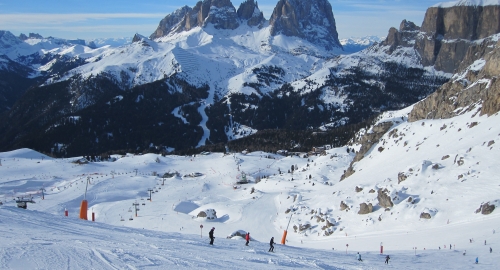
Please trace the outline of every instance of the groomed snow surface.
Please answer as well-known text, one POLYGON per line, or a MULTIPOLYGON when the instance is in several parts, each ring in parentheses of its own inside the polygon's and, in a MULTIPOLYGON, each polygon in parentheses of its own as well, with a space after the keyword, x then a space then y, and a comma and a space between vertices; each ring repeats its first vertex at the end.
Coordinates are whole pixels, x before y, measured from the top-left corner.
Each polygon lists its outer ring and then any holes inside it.
POLYGON ((411 108, 397 112, 386 113, 380 121, 392 121, 394 132, 386 135, 354 167, 356 173, 340 183, 340 177, 355 155, 344 147, 328 150, 326 156, 287 157, 261 152, 188 156, 159 156, 155 154, 116 156, 116 162, 99 162, 80 165, 72 162, 81 158, 53 159, 28 149, 0 153, 0 200, 4 203, 0 208, 0 269, 300 269, 496 269, 500 256, 500 212, 497 208, 491 215, 475 214, 481 203, 490 202, 498 206, 500 183, 497 175, 500 135, 499 115, 479 116, 475 111, 447 120, 426 120, 409 123, 404 119, 411 108), (91 180, 86 197, 89 206, 88 217, 95 213, 96 222, 80 220, 78 214, 87 179, 91 180), (377 205, 377 194, 368 191, 386 187, 395 205, 387 211, 377 205), (278 243, 291 217, 286 245, 276 244, 275 253, 268 253, 270 237, 278 243), (33 197, 35 204, 29 204, 26 210, 17 208, 14 199, 21 196, 33 197), (252 239, 248 248, 241 237, 225 238, 237 231, 250 232, 252 239), (375 206, 373 212, 365 215, 357 214, 361 202, 371 203, 375 206), (198 216, 199 212, 215 209, 217 218, 209 220, 198 216), (335 225, 328 236, 322 228, 326 223, 317 218, 322 217, 335 225), (215 226, 215 246, 208 245, 208 230, 215 226), (295 232, 294 226, 311 224, 309 229, 295 232), (431 212, 432 219, 420 219, 420 212, 431 212), (243 171, 251 184, 236 184, 243 176, 243 171), (408 176, 404 182, 398 183, 398 175, 402 171, 408 176), (349 212, 339 210, 341 200, 349 206, 349 212), (383 263, 386 253, 392 257, 388 266, 383 263), (138 203, 139 210, 135 217, 133 203, 138 203), (359 251, 364 262, 358 262, 355 256, 359 251), (384 247, 384 255, 379 254, 381 242, 384 247), (148 188, 154 191, 150 202, 148 188), (43 186, 45 190, 43 201, 40 190, 43 186), (161 176, 167 172, 171 173, 164 180, 161 176), (267 175, 257 184, 254 180, 267 175), (294 173, 287 173, 294 165, 294 173), (66 208, 70 216, 63 216, 66 208), (480 264, 473 263, 477 256, 480 264), (355 187, 364 188, 359 193, 355 187), (416 203, 408 202, 410 196, 416 203))

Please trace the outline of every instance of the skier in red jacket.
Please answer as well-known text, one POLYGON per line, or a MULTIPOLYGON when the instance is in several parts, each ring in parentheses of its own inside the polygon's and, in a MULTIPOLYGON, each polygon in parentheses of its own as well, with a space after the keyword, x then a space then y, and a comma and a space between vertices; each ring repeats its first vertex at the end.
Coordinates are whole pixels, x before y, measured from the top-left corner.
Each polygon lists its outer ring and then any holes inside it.
POLYGON ((249 233, 250 234, 249 232, 248 232, 245 237, 246 241, 246 244, 244 245, 248 246, 250 239, 249 233))

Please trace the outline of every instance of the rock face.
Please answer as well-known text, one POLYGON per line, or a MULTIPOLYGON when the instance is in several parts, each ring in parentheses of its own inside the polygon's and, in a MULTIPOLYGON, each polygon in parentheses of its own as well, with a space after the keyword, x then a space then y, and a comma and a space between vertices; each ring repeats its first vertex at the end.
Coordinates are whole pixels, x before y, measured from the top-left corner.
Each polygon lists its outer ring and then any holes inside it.
POLYGON ((384 122, 378 124, 372 128, 372 133, 367 133, 363 136, 361 138, 357 143, 359 143, 362 145, 360 149, 356 154, 348 169, 344 173, 341 177, 340 181, 342 181, 354 173, 353 164, 361 160, 367 152, 371 149, 373 145, 377 143, 384 134, 392 127, 393 123, 391 122, 384 122))
POLYGON ((388 194, 388 190, 386 189, 379 189, 378 192, 377 198, 380 206, 384 208, 389 208, 394 206, 393 202, 392 202, 391 198, 388 194))
POLYGON ((461 61, 465 56, 472 43, 471 41, 482 39, 500 32, 500 6, 470 6, 458 5, 453 7, 442 6, 432 7, 427 10, 424 21, 421 28, 422 34, 415 44, 415 47, 422 57, 422 65, 427 66, 433 65, 439 70, 447 72, 453 72, 459 65, 461 61))
POLYGON ((420 32, 420 27, 416 26, 413 22, 403 20, 400 25, 399 30, 393 27, 389 31, 387 38, 381 44, 384 45, 390 46, 389 53, 390 55, 398 46, 407 47, 413 47, 413 43, 417 36, 420 32))
POLYGON ((271 31, 271 35, 275 36, 282 34, 288 36, 293 36, 302 38, 314 43, 322 46, 329 50, 342 47, 338 39, 338 35, 335 21, 330 3, 326 0, 311 0, 307 1, 297 0, 280 0, 274 10, 270 19, 271 31))
POLYGON ((204 22, 203 27, 210 23, 217 29, 235 29, 239 26, 238 17, 235 9, 230 0, 206 0, 203 2, 203 6, 202 13, 198 15, 204 16, 204 14, 208 14, 206 16, 201 18, 204 22))
POLYGON ((372 212, 373 210, 373 205, 371 203, 367 204, 365 203, 361 203, 360 206, 360 211, 359 209, 358 214, 362 215, 363 214, 368 214, 372 212))
POLYGON ((266 21, 262 12, 258 7, 258 3, 253 0, 246 0, 240 4, 240 6, 237 11, 237 13, 238 17, 242 20, 246 20, 248 26, 257 26, 262 27, 263 25, 266 21))
POLYGON ((498 79, 498 74, 500 74, 500 43, 493 38, 489 38, 484 40, 480 43, 469 46, 468 50, 460 68, 463 71, 460 78, 456 78, 449 81, 428 97, 414 106, 413 110, 410 112, 408 120, 411 122, 423 119, 443 119, 450 118, 477 109, 475 104, 482 103, 480 110, 480 114, 492 115, 500 110, 500 83, 498 79), (474 64, 479 64, 482 69, 467 67, 474 64))
POLYGON ((184 6, 173 13, 166 16, 160 23, 157 29, 150 37, 152 40, 160 37, 169 35, 171 33, 176 33, 184 31, 188 31, 196 27, 204 27, 211 23, 216 29, 234 29, 239 26, 238 17, 235 9, 230 0, 206 0, 202 1, 199 1, 194 8, 184 6))
POLYGON ((153 39, 168 35, 170 32, 175 31, 176 27, 180 27, 179 23, 185 19, 186 15, 190 13, 193 9, 187 6, 185 6, 168 15, 163 19, 161 20, 158 27, 154 33, 150 35, 150 39, 153 39))

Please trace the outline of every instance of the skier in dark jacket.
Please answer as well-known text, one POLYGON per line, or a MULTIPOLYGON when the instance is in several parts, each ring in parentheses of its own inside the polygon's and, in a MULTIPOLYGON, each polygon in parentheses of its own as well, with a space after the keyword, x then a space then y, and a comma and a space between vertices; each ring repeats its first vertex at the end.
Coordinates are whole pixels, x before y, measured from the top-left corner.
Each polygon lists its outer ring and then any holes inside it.
POLYGON ((209 231, 210 245, 213 245, 214 239, 215 239, 214 234, 214 229, 216 228, 212 227, 213 228, 209 231))
POLYGON ((274 237, 272 237, 270 241, 270 247, 269 252, 274 252, 274 237))
POLYGON ((248 232, 245 237, 246 243, 245 245, 248 246, 250 239, 249 232, 248 232))
POLYGON ((388 254, 385 258, 385 264, 388 264, 390 259, 389 255, 388 254))

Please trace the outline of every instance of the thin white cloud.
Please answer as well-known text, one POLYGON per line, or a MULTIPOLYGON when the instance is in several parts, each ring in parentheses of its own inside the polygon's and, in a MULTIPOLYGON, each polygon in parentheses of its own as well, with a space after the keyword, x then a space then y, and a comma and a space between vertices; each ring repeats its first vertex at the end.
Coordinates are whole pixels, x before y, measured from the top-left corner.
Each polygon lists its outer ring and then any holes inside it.
POLYGON ((62 24, 83 22, 95 20, 122 19, 145 19, 162 18, 166 15, 163 13, 87 13, 65 14, 30 13, 8 14, 0 14, 0 25, 25 24, 35 24, 58 25, 62 24))
MULTIPOLYGON (((108 25, 86 26, 65 26, 61 25, 47 26, 34 26, 29 29, 32 30, 42 30, 64 32, 87 33, 107 33, 122 32, 126 32, 132 35, 136 32, 145 34, 149 34, 156 29, 157 25, 149 24, 141 24, 125 25, 122 24, 118 25, 108 25)), ((16 31, 24 30, 24 27, 16 27, 14 26, 8 29, 16 31)))

